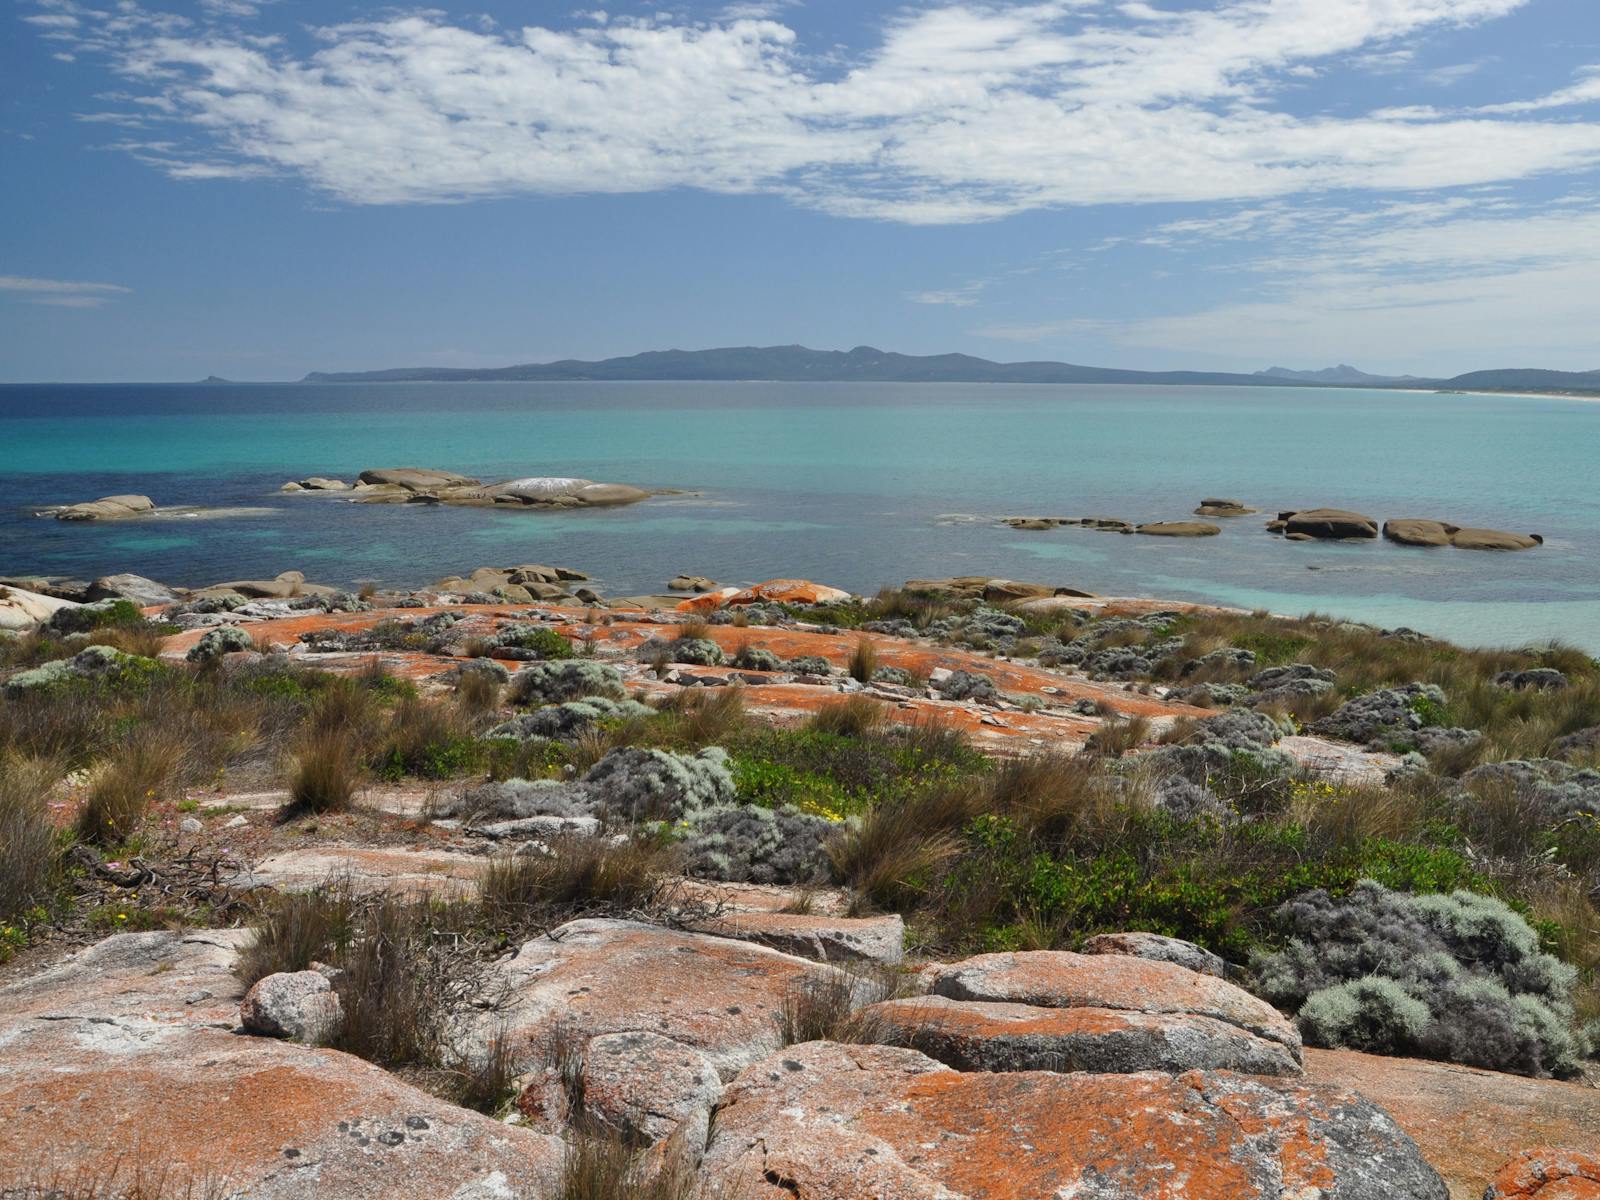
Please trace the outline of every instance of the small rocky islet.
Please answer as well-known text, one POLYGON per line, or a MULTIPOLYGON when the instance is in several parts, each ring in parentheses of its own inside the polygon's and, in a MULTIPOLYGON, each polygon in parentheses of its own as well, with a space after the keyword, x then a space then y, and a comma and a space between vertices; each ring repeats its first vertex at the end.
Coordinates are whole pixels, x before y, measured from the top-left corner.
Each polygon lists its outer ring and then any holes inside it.
POLYGON ((660 493, 628 485, 568 477, 532 476, 486 483, 477 479, 441 469, 411 468, 372 468, 361 471, 352 485, 336 478, 312 477, 283 483, 280 492, 349 493, 348 499, 361 503, 414 503, 477 507, 582 508, 630 505, 660 493))
MULTIPOLYGON (((0 761, 39 776, 53 826, 77 830, 60 877, 0 963, 0 1180, 95 1178, 156 1162, 180 1188, 201 1180, 235 1196, 563 1197, 584 1154, 619 1153, 637 1187, 668 1178, 711 1197, 1151 1196, 1173 1200, 1581 1197, 1600 1195, 1600 1107, 1575 966, 1556 957, 1512 907, 1471 889, 1476 860, 1420 831, 1369 859, 1373 866, 1433 856, 1413 892, 1337 874, 1365 861, 1330 832, 1376 794, 1429 799, 1429 821, 1467 820, 1479 797, 1515 796, 1529 828, 1572 829, 1600 818, 1592 733, 1600 729, 1600 666, 1542 652, 1465 652, 1495 708, 1589 720, 1507 760, 1509 727, 1455 725, 1458 681, 1356 673, 1353 659, 1404 672, 1446 648, 1414 632, 1090 594, 1070 586, 980 576, 922 579, 867 599, 799 578, 728 587, 687 572, 654 597, 610 597, 581 569, 527 563, 446 576, 424 589, 348 592, 293 572, 184 591, 133 575, 0 581, 0 608, 17 630, 0 643, 0 761), (156 781, 129 829, 97 834, 83 815, 108 802, 123 742, 90 741, 89 770, 56 776, 17 749, 56 712, 125 714, 197 688, 238 724, 249 696, 310 724, 264 758, 252 736, 203 748, 218 767, 156 781), (1286 845, 1305 880, 1269 903, 1246 942, 1239 909, 1196 910, 1192 882, 1159 908, 1093 916, 1116 856, 1062 868, 1102 809, 1160 827, 1120 904, 1167 886, 1161 847, 1204 834, 1249 847, 1229 873, 1282 882, 1292 871, 1259 865, 1286 845), (312 769, 327 731, 375 739, 347 804, 315 808, 312 769), (351 938, 276 949, 290 914, 351 922, 351 938), (363 957, 380 930, 415 978, 403 987, 363 957), (958 914, 999 888, 1014 916, 962 926, 958 914), (1328 840, 1309 863, 1287 832, 1328 840), (963 815, 939 815, 960 795, 988 797, 963 815), (423 1043, 401 1036, 425 1012, 423 1043)), ((1584 859, 1539 845, 1541 888, 1564 876, 1581 889, 1584 859)))
MULTIPOLYGON (((1281 511, 1265 525, 1266 530, 1292 541, 1363 541, 1382 538, 1406 546, 1510 551, 1530 549, 1543 544, 1543 536, 1461 526, 1446 521, 1416 518, 1395 518, 1382 521, 1356 511, 1324 507, 1281 511)), ((1006 528, 1039 532, 1066 527, 1080 527, 1106 532, 1189 538, 1217 536, 1223 528, 1209 520, 1177 519, 1138 523, 1112 517, 1068 517, 1012 516, 1001 519, 1006 528)), ((1206 498, 1193 511, 1195 516, 1210 518, 1237 518, 1260 511, 1234 499, 1206 498)))

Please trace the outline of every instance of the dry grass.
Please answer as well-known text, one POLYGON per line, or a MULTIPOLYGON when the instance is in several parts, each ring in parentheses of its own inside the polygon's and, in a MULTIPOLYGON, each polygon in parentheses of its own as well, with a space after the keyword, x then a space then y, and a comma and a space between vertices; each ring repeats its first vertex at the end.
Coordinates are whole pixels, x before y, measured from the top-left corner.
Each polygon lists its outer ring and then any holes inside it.
POLYGON ((0 923, 7 922, 36 905, 42 904, 50 895, 56 863, 56 836, 47 808, 47 795, 63 772, 60 764, 49 760, 18 758, 0 754, 0 923))
POLYGON ((684 689, 670 696, 660 709, 672 718, 671 740, 686 747, 698 749, 706 746, 723 744, 745 731, 749 722, 744 704, 743 689, 739 686, 684 689))
POLYGON ((691 1200, 705 1195, 691 1171, 677 1159, 653 1153, 613 1133, 592 1130, 576 1134, 567 1143, 561 1174, 553 1200, 691 1200))
POLYGON ((883 1042, 886 1024, 878 1015, 863 1011, 870 1006, 891 998, 899 991, 901 978, 890 970, 832 967, 799 977, 786 988, 778 1015, 781 1036, 785 1046, 814 1041, 829 1041, 843 1043, 878 1043, 883 1042))
POLYGON ((878 667, 878 653, 876 645, 869 638, 861 637, 856 642, 847 666, 847 671, 850 677, 860 682, 867 683, 871 681, 878 667))
POLYGON ((1142 745, 1149 739, 1151 726, 1149 720, 1142 716, 1108 717, 1086 742, 1086 749, 1107 758, 1118 759, 1142 745))
POLYGON ((438 917, 429 899, 383 895, 368 903, 357 933, 336 963, 343 971, 336 984, 345 1014, 335 1047, 381 1065, 432 1064, 439 1060, 449 1008, 443 977, 428 953, 438 917))
POLYGON ((679 622, 674 629, 674 637, 679 639, 712 640, 712 627, 706 619, 699 617, 692 617, 679 622))
POLYGON ((479 906, 490 928, 503 932, 559 923, 581 914, 619 914, 647 912, 659 904, 672 863, 670 852, 656 843, 630 838, 619 841, 608 835, 567 835, 549 839, 549 852, 498 856, 489 861, 481 878, 479 906))
POLYGON ((0 1197, 4 1200, 219 1200, 238 1195, 234 1188, 222 1182, 175 1169, 168 1165, 118 1159, 107 1166, 66 1168, 50 1171, 36 1168, 15 1183, 0 1182, 0 1197))
POLYGON ((938 868, 961 852, 963 844, 958 832, 987 808, 988 796, 983 786, 971 781, 957 781, 923 791, 880 801, 866 813, 841 827, 827 848, 837 876, 873 905, 902 910, 913 908, 922 897, 938 868))
POLYGON ((283 893, 272 898, 255 923, 253 939, 242 952, 235 971, 247 987, 269 974, 307 970, 313 961, 338 958, 354 936, 358 899, 348 879, 331 879, 305 893, 283 893))
POLYGON ((472 669, 461 672, 457 677, 455 692, 457 703, 467 715, 477 717, 495 711, 500 703, 502 687, 498 679, 488 670, 472 669))
POLYGON ((894 588, 883 588, 865 606, 868 618, 874 620, 905 620, 921 629, 946 616, 952 615, 955 610, 951 604, 939 598, 894 588))
POLYGON ((349 810, 361 783, 362 771, 359 743, 351 733, 338 726, 314 727, 305 731, 293 761, 289 790, 291 806, 301 810, 321 813, 349 810))
POLYGON ((851 738, 867 737, 881 732, 888 722, 891 710, 887 704, 864 695, 853 695, 821 705, 808 723, 808 728, 817 732, 851 738))
POLYGON ((1088 831, 1106 828, 1120 807, 1127 803, 1126 790, 1102 770, 1099 762, 1091 756, 1046 752, 1000 763, 989 780, 987 809, 1013 817, 1021 827, 1052 843, 1080 836, 1088 831))
POLYGON ((96 631, 88 638, 88 643, 106 645, 130 654, 146 658, 156 658, 162 650, 169 635, 164 627, 150 622, 141 622, 137 624, 110 627, 96 631))
POLYGON ((84 805, 78 815, 77 831, 82 840, 109 847, 126 839, 138 829, 152 803, 166 796, 178 779, 188 747, 169 730, 146 727, 136 732, 95 766, 84 805))

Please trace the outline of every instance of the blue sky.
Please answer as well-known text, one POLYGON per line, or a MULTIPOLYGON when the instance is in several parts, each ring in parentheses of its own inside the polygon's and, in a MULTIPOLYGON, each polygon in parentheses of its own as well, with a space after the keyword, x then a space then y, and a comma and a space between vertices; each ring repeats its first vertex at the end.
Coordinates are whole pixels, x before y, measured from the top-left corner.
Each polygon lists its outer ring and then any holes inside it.
POLYGON ((310 0, 10 0, 0 63, 0 380, 285 379, 314 369, 493 364, 682 347, 795 342, 1156 368, 1356 365, 1374 372, 1447 373, 1501 365, 1600 369, 1600 10, 1597 0, 1034 0, 1028 3, 628 3, 588 9, 538 2, 408 9, 310 0))

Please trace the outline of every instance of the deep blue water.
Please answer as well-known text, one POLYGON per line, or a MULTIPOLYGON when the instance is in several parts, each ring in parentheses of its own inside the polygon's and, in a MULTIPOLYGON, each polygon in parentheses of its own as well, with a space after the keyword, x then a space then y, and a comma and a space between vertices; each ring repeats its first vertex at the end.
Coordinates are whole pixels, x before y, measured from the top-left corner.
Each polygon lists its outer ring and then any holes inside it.
POLYGON ((736 582, 793 574, 863 591, 917 576, 981 573, 1081 586, 1105 594, 1164 595, 1405 624, 1480 645, 1561 638, 1600 652, 1600 404, 1556 399, 1307 389, 885 384, 552 383, 538 384, 0 386, 0 573, 92 575, 127 570, 185 586, 301 568, 315 581, 415 585, 478 566, 543 561, 587 569, 613 595, 657 590, 680 570, 736 582), (1005 514, 1110 515, 1138 521, 1182 517, 1205 495, 1236 496, 1266 511, 1322 504, 1544 534, 1545 546, 1519 555, 1283 541, 1263 533, 1260 516, 1225 522, 1222 536, 1193 542, 1067 530, 1028 534, 962 518, 1005 514), (347 504, 334 497, 278 494, 282 481, 317 473, 352 479, 364 466, 434 465, 488 478, 547 473, 693 490, 626 509, 549 513, 347 504), (32 507, 121 492, 145 492, 159 503, 268 508, 263 515, 88 525, 37 519, 32 507))

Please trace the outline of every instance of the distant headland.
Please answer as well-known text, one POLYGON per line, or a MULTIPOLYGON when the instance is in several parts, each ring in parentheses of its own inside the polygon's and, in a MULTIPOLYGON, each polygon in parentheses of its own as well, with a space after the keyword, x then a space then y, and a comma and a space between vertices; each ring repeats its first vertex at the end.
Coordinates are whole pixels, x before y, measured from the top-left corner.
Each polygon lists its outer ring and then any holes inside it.
POLYGON ((409 367, 357 372, 311 372, 303 378, 307 383, 529 381, 712 381, 1105 384, 1361 387, 1600 394, 1600 370, 1581 372, 1520 368, 1477 371, 1446 378, 1372 375, 1347 365, 1308 372, 1277 367, 1253 373, 1194 371, 1151 371, 1096 367, 1051 361, 998 362, 964 354, 906 355, 862 345, 846 352, 787 346, 653 351, 595 361, 567 359, 550 362, 479 368, 409 367))

